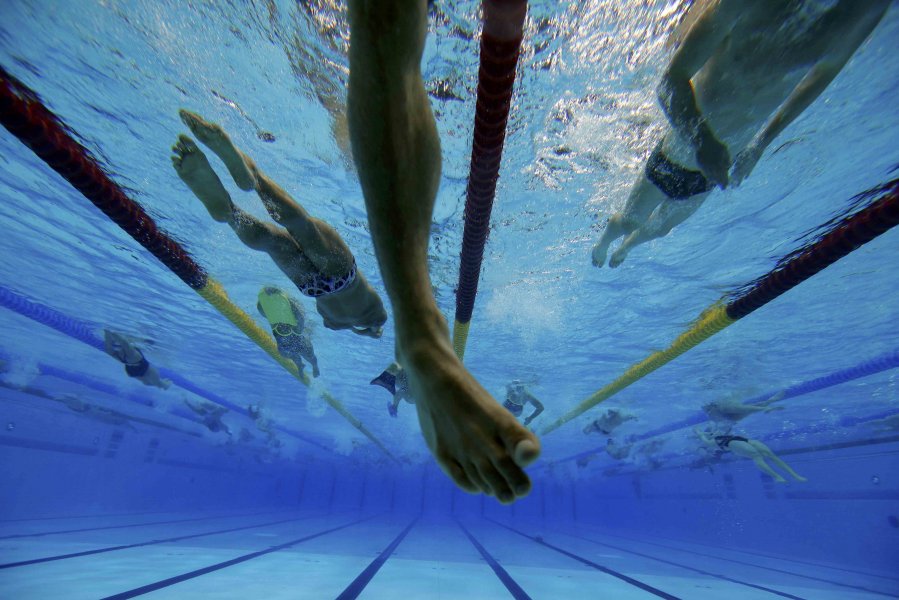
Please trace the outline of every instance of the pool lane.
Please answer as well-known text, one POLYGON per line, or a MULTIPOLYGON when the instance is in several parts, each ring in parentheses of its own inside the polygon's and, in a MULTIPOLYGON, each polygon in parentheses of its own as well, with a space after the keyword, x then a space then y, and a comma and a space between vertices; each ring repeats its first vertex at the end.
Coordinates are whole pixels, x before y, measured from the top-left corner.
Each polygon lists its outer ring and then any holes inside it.
POLYGON ((170 586, 176 589, 175 584, 269 554, 361 522, 356 514, 351 519, 337 514, 297 522, 208 536, 189 544, 169 543, 126 549, 106 554, 80 557, 7 570, 0 579, 0 598, 65 598, 69 600, 95 600, 99 597, 137 597, 120 594, 137 590, 143 593, 170 586))
MULTIPOLYGON (((182 528, 178 528, 182 535, 171 537, 163 537, 172 533, 171 528, 161 529, 156 535, 151 531, 141 531, 140 537, 133 532, 104 532, 105 542, 112 545, 98 546, 103 540, 94 539, 89 542, 82 537, 74 538, 71 542, 64 539, 48 542, 41 540, 17 540, 18 544, 11 547, 9 542, 0 549, 0 570, 25 567, 31 565, 152 545, 177 542, 220 534, 253 529, 308 519, 316 515, 295 515, 275 520, 261 520, 257 518, 248 524, 233 524, 227 528, 218 527, 213 529, 208 525, 191 533, 185 533, 182 528)), ((277 515, 285 516, 282 510, 277 515)))
POLYGON ((765 565, 763 559, 746 560, 746 557, 735 557, 734 551, 697 545, 691 548, 685 543, 678 544, 649 541, 642 538, 580 531, 584 539, 609 546, 615 544, 627 551, 636 551, 707 568, 725 572, 758 583, 784 590, 803 590, 818 597, 825 596, 841 599, 850 596, 860 598, 899 597, 899 585, 888 578, 878 579, 868 575, 857 574, 849 581, 845 575, 821 568, 813 575, 808 566, 798 568, 787 559, 781 560, 772 558, 765 565))
POLYGON ((93 524, 81 523, 76 528, 68 527, 49 529, 43 528, 35 531, 21 530, 11 533, 0 534, 0 541, 15 539, 41 537, 70 534, 117 529, 125 529, 159 525, 165 525, 244 517, 269 514, 273 511, 254 511, 252 512, 228 513, 198 516, 194 512, 191 516, 179 515, 173 519, 157 519, 134 521, 124 523, 110 522, 110 520, 102 521, 93 524))
POLYGON ((141 596, 139 600, 182 600, 186 598, 213 598, 241 600, 251 598, 263 598, 267 600, 327 599, 336 598, 409 523, 372 519, 304 542, 294 547, 286 548, 217 570, 141 596))
POLYGON ((453 522, 424 520, 416 525, 394 551, 387 561, 358 596, 361 600, 395 600, 399 598, 419 599, 432 598, 487 600, 495 598, 507 599, 512 596, 457 525, 453 522))
POLYGON ((457 523, 465 535, 478 551, 515 600, 532 600, 532 598, 522 589, 520 585, 497 560, 460 521, 456 520, 457 523))
MULTIPOLYGON (((629 561, 605 554, 576 552, 552 541, 539 538, 517 527, 513 528, 498 522, 487 520, 472 524, 471 528, 485 547, 505 568, 510 575, 534 599, 603 597, 627 600, 663 598, 669 600, 681 598, 671 587, 676 576, 673 570, 663 566, 652 570, 637 568, 629 561)), ((694 590, 693 595, 685 594, 684 598, 697 598, 694 590)))

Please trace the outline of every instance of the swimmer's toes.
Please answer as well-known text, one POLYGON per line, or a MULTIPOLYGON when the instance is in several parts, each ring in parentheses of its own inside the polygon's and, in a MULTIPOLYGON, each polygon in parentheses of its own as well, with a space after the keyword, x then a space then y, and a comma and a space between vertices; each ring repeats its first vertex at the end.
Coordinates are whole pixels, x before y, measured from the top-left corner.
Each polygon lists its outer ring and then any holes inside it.
POLYGON ((530 439, 525 439, 516 444, 513 454, 513 457, 517 465, 524 467, 532 463, 539 457, 540 451, 539 443, 530 439))
POLYGON ((470 481, 463 468, 459 464, 454 461, 450 462, 449 461, 445 462, 441 461, 441 465, 445 471, 455 483, 459 487, 466 492, 474 494, 479 493, 480 490, 470 481))
POLYGON ((514 495, 520 497, 525 495, 530 491, 531 485, 529 478, 519 465, 508 455, 504 455, 500 458, 495 460, 494 465, 499 474, 503 477, 506 484, 511 491, 513 491, 514 495))

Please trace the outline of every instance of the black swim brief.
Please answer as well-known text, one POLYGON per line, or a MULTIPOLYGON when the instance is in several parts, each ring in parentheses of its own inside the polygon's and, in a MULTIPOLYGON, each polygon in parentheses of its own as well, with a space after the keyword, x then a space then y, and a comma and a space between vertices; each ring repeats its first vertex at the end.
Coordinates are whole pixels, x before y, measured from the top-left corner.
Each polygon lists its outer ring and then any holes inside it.
POLYGON ((750 441, 747 438, 739 436, 727 435, 721 435, 714 438, 715 443, 723 450, 727 450, 730 443, 734 441, 746 442, 750 441))
POLYGON ((702 172, 688 169, 673 162, 665 156, 659 144, 650 156, 646 163, 645 172, 647 179, 672 200, 686 200, 693 196, 711 191, 715 187, 705 176, 702 172))
POLYGON ((523 406, 512 402, 508 400, 506 400, 503 405, 507 410, 517 417, 521 415, 523 411, 523 406))
POLYGON ((147 372, 149 368, 149 364, 145 357, 141 354, 141 358, 139 362, 133 364, 125 363, 125 370, 127 375, 131 377, 138 378, 144 376, 147 372))

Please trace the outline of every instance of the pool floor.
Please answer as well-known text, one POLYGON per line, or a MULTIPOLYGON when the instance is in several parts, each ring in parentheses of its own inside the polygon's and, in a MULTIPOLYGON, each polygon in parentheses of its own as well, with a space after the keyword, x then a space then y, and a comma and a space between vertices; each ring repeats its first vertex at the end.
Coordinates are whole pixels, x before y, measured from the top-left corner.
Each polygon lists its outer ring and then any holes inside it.
POLYGON ((472 600, 498 598, 709 598, 735 600, 773 597, 830 600, 899 597, 899 579, 892 574, 859 571, 748 552, 660 538, 615 535, 590 527, 504 523, 472 517, 456 520, 390 515, 246 511, 238 513, 138 513, 99 517, 83 516, 0 522, 0 598, 25 599, 171 598, 238 599, 354 598, 375 599, 464 598, 472 600))

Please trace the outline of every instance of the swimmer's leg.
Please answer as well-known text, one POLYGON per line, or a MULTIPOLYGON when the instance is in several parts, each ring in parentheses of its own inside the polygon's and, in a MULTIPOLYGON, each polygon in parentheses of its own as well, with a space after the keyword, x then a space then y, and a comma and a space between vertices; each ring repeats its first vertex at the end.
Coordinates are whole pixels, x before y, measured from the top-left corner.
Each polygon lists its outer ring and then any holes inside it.
POLYGON ((272 224, 261 222, 252 215, 236 207, 203 153, 189 137, 181 135, 177 144, 172 149, 174 153, 172 160, 174 168, 179 176, 203 203, 216 221, 228 223, 245 245, 252 249, 267 252, 284 271, 286 266, 291 270, 295 269, 297 261, 302 258, 302 254, 296 243, 286 231, 272 224))
POLYGON ((673 228, 683 222, 697 211, 709 194, 704 193, 685 200, 667 200, 658 205, 653 211, 645 223, 626 237, 616 252, 610 258, 609 265, 614 268, 620 265, 625 259, 630 251, 637 246, 652 240, 663 237, 669 233, 673 228))
MULTIPOLYGON (((427 29, 427 0, 410 2, 395 0, 349 1, 351 35, 348 113, 353 153, 362 186, 377 257, 394 310, 398 360, 406 370, 424 438, 441 468, 465 491, 491 493, 505 503, 528 494, 531 484, 523 469, 538 457, 540 449, 536 436, 521 425, 468 373, 453 351, 447 326, 434 298, 428 272, 428 246, 432 214, 440 179, 440 142, 420 70, 427 29)), ((486 2, 484 10, 511 10, 498 2, 486 2)), ((525 15, 510 14, 506 22, 525 15)))
POLYGON ((776 481, 780 483, 785 483, 785 480, 766 463, 761 448, 766 446, 754 440, 746 441, 733 440, 727 445, 727 449, 739 456, 751 459, 759 469, 770 476, 776 481))
POLYGON ((205 121, 198 115, 182 109, 179 113, 182 119, 196 136, 223 160, 238 186, 245 190, 255 189, 273 220, 283 226, 297 242, 302 251, 321 273, 343 275, 352 268, 353 255, 337 232, 328 224, 313 217, 282 188, 260 170, 252 160, 235 146, 227 134, 219 125, 205 121))
POLYGON ((240 189, 247 191, 254 189, 255 185, 255 165, 251 159, 237 149, 225 131, 217 124, 206 121, 196 113, 181 108, 179 115, 195 136, 224 162, 233 179, 240 189))
POLYGON ((612 216, 599 240, 595 245, 592 252, 592 262, 594 266, 600 267, 604 265, 610 244, 622 236, 629 235, 640 227, 649 217, 654 209, 664 200, 665 196, 650 182, 641 174, 631 190, 624 210, 612 216))
POLYGON ((770 460, 786 472, 796 480, 802 482, 806 482, 807 478, 802 477, 797 473, 786 463, 775 454, 763 443, 757 440, 750 440, 750 444, 754 446, 764 457, 770 460))
POLYGON ((214 220, 221 222, 226 222, 230 219, 233 206, 230 196, 211 166, 202 150, 187 135, 180 135, 177 142, 172 148, 173 155, 171 159, 174 168, 179 177, 185 182, 197 198, 201 200, 214 220))
POLYGON ((786 480, 769 466, 767 464, 761 456, 755 456, 752 460, 760 470, 772 477, 776 482, 781 483, 786 483, 786 480))

